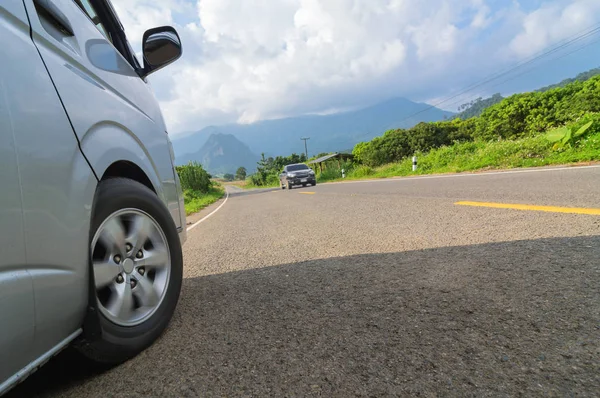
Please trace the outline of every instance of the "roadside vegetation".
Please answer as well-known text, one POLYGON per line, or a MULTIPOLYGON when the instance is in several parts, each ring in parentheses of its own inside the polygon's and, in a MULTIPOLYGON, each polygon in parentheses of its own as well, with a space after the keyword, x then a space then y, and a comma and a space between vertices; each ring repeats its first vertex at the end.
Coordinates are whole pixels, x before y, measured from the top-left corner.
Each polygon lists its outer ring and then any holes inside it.
POLYGON ((175 167, 180 179, 182 188, 184 192, 185 209, 186 215, 190 215, 219 200, 224 195, 224 188, 219 182, 212 180, 210 175, 205 171, 199 163, 195 162, 191 162, 186 165, 175 167))
MULTIPOLYGON (((599 70, 592 70, 553 86, 504 98, 498 94, 484 100, 478 99, 460 107, 461 113, 452 119, 438 122, 420 123, 409 129, 393 129, 367 142, 358 143, 352 150, 354 160, 342 162, 334 158, 315 169, 318 181, 322 182, 342 179, 342 168, 347 179, 380 178, 424 174, 540 166, 595 161, 600 161, 600 79, 599 70), (412 156, 418 157, 418 171, 412 172, 412 156)), ((279 174, 286 164, 307 162, 306 156, 294 154, 287 157, 265 158, 264 153, 255 173, 248 177, 244 188, 274 187, 279 185, 279 174)))
MULTIPOLYGON (((553 144, 549 142, 546 136, 531 137, 509 141, 456 143, 452 145, 438 148, 425 153, 417 152, 418 162, 418 168, 416 172, 412 172, 412 161, 410 157, 399 162, 391 163, 376 167, 352 164, 346 165, 346 179, 384 178, 388 177, 418 175, 440 173, 450 173, 481 170, 504 169, 564 164, 600 160, 600 133, 590 134, 572 146, 557 150, 552 149, 553 144)), ((340 171, 332 168, 330 172, 318 174, 318 180, 322 182, 338 180, 342 180, 340 171)))
POLYGON ((184 191, 185 205, 186 215, 190 215, 199 211, 223 197, 224 193, 224 189, 222 185, 216 183, 211 186, 207 192, 203 193, 196 191, 188 190, 184 191))
MULTIPOLYGON (((595 76, 584 82, 576 81, 551 89, 514 95, 483 109, 480 116, 464 120, 459 118, 443 122, 421 123, 409 129, 390 130, 370 141, 357 144, 353 150, 354 162, 343 164, 347 178, 354 179, 399 176, 422 174, 537 166, 593 161, 600 160, 600 76, 595 76), (412 171, 412 156, 418 156, 418 168, 416 172, 412 171)), ((319 182, 341 179, 341 171, 335 167, 326 167, 323 173, 318 173, 319 182)))

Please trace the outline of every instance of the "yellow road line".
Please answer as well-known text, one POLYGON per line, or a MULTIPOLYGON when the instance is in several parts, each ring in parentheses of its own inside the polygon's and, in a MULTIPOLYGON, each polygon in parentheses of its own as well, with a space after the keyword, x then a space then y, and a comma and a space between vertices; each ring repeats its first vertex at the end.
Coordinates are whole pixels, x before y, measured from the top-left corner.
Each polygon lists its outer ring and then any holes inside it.
POLYGON ((576 208, 552 206, 543 206, 520 204, 512 204, 502 203, 484 202, 460 201, 455 203, 455 205, 459 205, 481 207, 499 208, 532 211, 536 211, 560 213, 595 215, 600 215, 600 209, 590 208, 576 208))
POLYGON ((300 194, 304 194, 311 195, 315 194, 315 192, 299 192, 300 194))

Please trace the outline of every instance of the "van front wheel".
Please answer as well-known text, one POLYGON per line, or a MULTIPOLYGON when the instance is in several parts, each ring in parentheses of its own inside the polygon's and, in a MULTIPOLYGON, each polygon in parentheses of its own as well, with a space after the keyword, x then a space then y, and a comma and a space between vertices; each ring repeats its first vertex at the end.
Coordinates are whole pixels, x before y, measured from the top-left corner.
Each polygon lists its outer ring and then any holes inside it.
POLYGON ((176 227, 167 209, 157 196, 147 187, 135 181, 121 178, 102 180, 97 189, 91 228, 90 256, 91 260, 90 287, 94 294, 90 295, 100 329, 99 336, 90 341, 84 341, 76 347, 87 357, 94 361, 106 364, 117 364, 134 356, 152 344, 166 328, 174 312, 181 290, 183 262, 181 247, 176 227))

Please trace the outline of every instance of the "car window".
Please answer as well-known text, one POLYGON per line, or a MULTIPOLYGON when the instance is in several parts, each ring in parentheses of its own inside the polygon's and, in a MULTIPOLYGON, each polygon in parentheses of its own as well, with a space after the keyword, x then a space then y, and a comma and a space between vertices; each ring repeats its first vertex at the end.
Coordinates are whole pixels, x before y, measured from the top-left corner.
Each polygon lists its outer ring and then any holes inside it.
POLYGON ((127 49, 128 49, 131 55, 131 59, 133 63, 134 68, 141 68, 140 63, 131 45, 127 39, 126 41, 127 49))
POLYGON ((309 169, 309 167, 303 164, 298 164, 300 165, 293 165, 287 166, 287 171, 296 171, 305 170, 309 169))
POLYGON ((95 10, 88 0, 74 0, 79 6, 87 15, 96 27, 105 37, 108 41, 112 43, 112 39, 108 31, 102 23, 95 10))
POLYGON ((97 1, 85 0, 74 0, 82 10, 90 19, 99 31, 106 37, 108 41, 112 43, 115 48, 129 63, 135 70, 141 69, 140 63, 127 39, 122 25, 109 0, 101 0, 97 1))

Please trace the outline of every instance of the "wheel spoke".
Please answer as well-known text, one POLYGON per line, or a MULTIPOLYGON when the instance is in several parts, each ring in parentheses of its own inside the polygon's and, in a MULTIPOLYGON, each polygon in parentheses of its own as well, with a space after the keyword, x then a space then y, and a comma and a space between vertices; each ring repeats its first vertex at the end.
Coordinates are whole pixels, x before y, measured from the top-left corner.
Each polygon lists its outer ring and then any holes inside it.
POLYGON ((119 217, 113 217, 104 224, 102 228, 103 228, 99 237, 100 240, 110 252, 117 253, 123 255, 125 254, 125 232, 124 227, 119 217))
POLYGON ((144 257, 139 261, 139 265, 142 265, 148 268, 163 268, 168 265, 169 257, 167 253, 166 248, 162 247, 159 247, 152 250, 144 252, 144 257))
POLYGON ((115 279, 119 273, 120 269, 118 265, 114 263, 113 264, 110 259, 105 262, 94 262, 93 265, 95 285, 97 289, 104 287, 115 281, 115 279))
POLYGON ((128 239, 133 246, 133 252, 135 253, 141 249, 142 249, 147 240, 150 238, 154 231, 154 227, 151 221, 146 217, 142 215, 136 215, 133 220, 130 235, 128 239))
POLYGON ((136 287, 132 291, 133 293, 144 307, 153 307, 157 305, 159 301, 159 297, 156 291, 153 283, 146 277, 141 276, 136 278, 137 279, 137 283, 136 287))
POLYGON ((134 306, 132 291, 128 277, 126 282, 118 285, 114 285, 113 294, 106 306, 106 309, 115 317, 125 320, 129 320, 134 310, 134 306))
POLYGON ((167 239, 160 225, 148 214, 141 210, 126 208, 114 212, 101 224, 92 241, 94 245, 91 249, 97 301, 102 314, 116 324, 127 327, 137 325, 143 322, 154 314, 166 294, 171 271, 171 265, 167 239))

